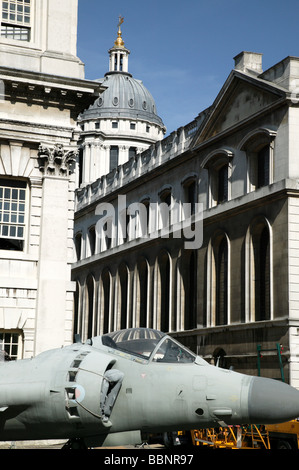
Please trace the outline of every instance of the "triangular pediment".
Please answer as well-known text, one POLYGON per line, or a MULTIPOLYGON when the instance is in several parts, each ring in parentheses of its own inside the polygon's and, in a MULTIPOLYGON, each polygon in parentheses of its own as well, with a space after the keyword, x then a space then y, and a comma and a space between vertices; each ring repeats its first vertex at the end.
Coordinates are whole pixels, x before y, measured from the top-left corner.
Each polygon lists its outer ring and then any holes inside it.
POLYGON ((194 139, 193 143, 193 147, 204 141, 216 136, 258 114, 282 98, 285 94, 284 90, 268 83, 263 83, 262 80, 253 78, 251 79, 243 78, 241 74, 236 75, 232 74, 219 94, 216 99, 205 122, 194 139))

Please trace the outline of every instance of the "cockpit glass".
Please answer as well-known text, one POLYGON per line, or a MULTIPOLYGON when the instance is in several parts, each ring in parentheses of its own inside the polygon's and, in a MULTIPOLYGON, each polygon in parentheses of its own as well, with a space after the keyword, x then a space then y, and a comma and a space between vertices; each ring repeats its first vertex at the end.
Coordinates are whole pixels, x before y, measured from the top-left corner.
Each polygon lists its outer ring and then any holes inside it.
POLYGON ((181 345, 170 338, 166 338, 163 342, 156 352, 155 352, 154 356, 152 360, 155 362, 172 363, 186 363, 195 362, 196 356, 186 349, 181 345))
POLYGON ((136 355, 144 359, 149 359, 153 355, 151 359, 153 362, 176 363, 186 363, 195 362, 196 356, 187 349, 160 331, 147 328, 134 328, 132 329, 127 329, 105 334, 102 337, 102 342, 104 345, 117 350, 126 352, 130 354, 136 355), (165 336, 166 338, 161 343, 161 341, 165 336))
POLYGON ((139 356, 143 358, 148 359, 160 341, 166 334, 161 332, 160 331, 146 328, 134 328, 132 329, 127 329, 114 332, 106 334, 102 336, 102 340, 103 344, 112 348, 123 351, 139 356))

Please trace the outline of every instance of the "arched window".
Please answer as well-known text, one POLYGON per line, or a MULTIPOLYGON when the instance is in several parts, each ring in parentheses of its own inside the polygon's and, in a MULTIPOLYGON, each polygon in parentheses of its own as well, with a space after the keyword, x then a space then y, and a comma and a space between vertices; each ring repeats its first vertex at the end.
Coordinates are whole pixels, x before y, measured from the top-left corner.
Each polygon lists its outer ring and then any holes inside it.
POLYGON ((101 309, 101 316, 102 334, 108 333, 110 325, 111 303, 111 275, 108 269, 104 269, 101 276, 101 289, 100 293, 101 309))
POLYGON ((172 224, 172 188, 168 186, 164 188, 159 192, 160 203, 159 206, 159 213, 160 219, 159 228, 165 228, 167 231, 172 224))
POLYGON ((165 251, 160 253, 158 260, 158 319, 158 327, 161 331, 166 332, 170 331, 171 327, 170 317, 171 315, 171 266, 169 254, 165 251))
POLYGON ((248 134, 242 141, 240 145, 240 150, 246 151, 247 163, 247 192, 250 192, 264 186, 271 184, 273 181, 273 164, 274 140, 276 136, 276 132, 274 130, 263 128, 259 128, 248 134))
POLYGON ((187 217, 192 215, 196 212, 195 211, 197 200, 198 195, 197 192, 197 184, 196 175, 190 175, 190 176, 184 179, 182 183, 183 189, 183 201, 184 205, 186 203, 190 205, 190 214, 185 214, 187 217))
POLYGON ((82 335, 82 329, 79 321, 80 303, 80 285, 78 281, 76 281, 76 289, 74 293, 73 313, 73 319, 74 317, 73 326, 73 335, 78 334, 82 335))
POLYGON ((86 316, 87 314, 86 323, 86 328, 87 338, 91 338, 94 334, 95 333, 94 326, 94 320, 95 322, 94 313, 94 307, 95 297, 94 299, 95 291, 94 280, 93 276, 89 275, 86 281, 86 316))
POLYGON ((229 250, 229 241, 227 235, 219 231, 212 239, 209 245, 208 252, 208 273, 207 312, 207 326, 225 325, 229 323, 230 319, 230 283, 229 250))
POLYGON ((184 323, 183 327, 185 330, 192 329, 197 327, 197 288, 196 290, 197 283, 197 279, 196 252, 191 250, 185 250, 182 254, 180 262, 180 268, 182 280, 182 285, 183 291, 181 296, 183 301, 182 306, 184 319, 184 323))
POLYGON ((257 188, 259 188, 268 185, 270 182, 270 147, 271 146, 267 145, 263 147, 257 152, 257 158, 256 156, 257 161, 256 166, 257 166, 256 173, 257 173, 256 178, 256 183, 257 188))
POLYGON ((216 169, 216 173, 215 177, 216 177, 214 192, 215 190, 215 200, 217 201, 217 205, 228 200, 228 164, 224 163, 226 164, 221 165, 217 168, 216 169))
POLYGON ((210 153, 204 160, 201 167, 208 170, 209 178, 209 189, 208 202, 209 208, 227 201, 231 199, 231 192, 230 188, 232 168, 231 167, 231 161, 233 154, 231 150, 225 149, 219 149, 210 153))
POLYGON ((137 276, 138 281, 137 290, 137 303, 136 301, 138 324, 139 322, 139 327, 147 327, 148 303, 149 296, 148 287, 149 276, 148 273, 148 264, 146 259, 139 259, 137 265, 137 276))
POLYGON ((260 240, 259 238, 258 245, 254 248, 257 250, 256 257, 256 320, 265 320, 270 319, 270 243, 269 232, 268 227, 264 227, 260 235, 260 240))
POLYGON ((267 221, 262 217, 255 220, 251 225, 248 231, 246 239, 246 250, 247 254, 246 265, 246 321, 259 321, 271 319, 272 315, 272 304, 271 300, 272 296, 272 274, 271 263, 272 265, 270 227, 267 221))
POLYGON ((80 232, 75 235, 75 247, 76 259, 78 262, 81 258, 82 248, 82 233, 80 232))
POLYGON ((228 246, 227 241, 225 237, 223 237, 216 250, 215 255, 215 265, 216 301, 215 324, 218 325, 222 325, 227 324, 228 320, 228 246))
POLYGON ((133 326, 130 323, 128 303, 129 299, 128 293, 129 283, 128 267, 123 263, 119 267, 118 273, 119 289, 118 307, 119 317, 119 325, 120 329, 124 329, 133 326))
POLYGON ((91 226, 93 227, 90 227, 88 232, 89 250, 89 255, 91 256, 95 254, 95 250, 96 238, 95 226, 91 226))

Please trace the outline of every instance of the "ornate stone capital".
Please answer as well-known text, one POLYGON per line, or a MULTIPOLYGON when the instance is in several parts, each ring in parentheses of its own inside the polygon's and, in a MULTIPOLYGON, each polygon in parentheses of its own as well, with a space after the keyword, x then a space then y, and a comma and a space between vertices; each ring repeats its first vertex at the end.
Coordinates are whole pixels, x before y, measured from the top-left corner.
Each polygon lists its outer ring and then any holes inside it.
POLYGON ((40 161, 40 171, 41 171, 48 175, 63 176, 68 176, 73 170, 72 165, 76 160, 78 153, 78 149, 70 150, 65 150, 62 144, 55 144, 53 148, 51 148, 41 143, 38 150, 38 154, 40 161))

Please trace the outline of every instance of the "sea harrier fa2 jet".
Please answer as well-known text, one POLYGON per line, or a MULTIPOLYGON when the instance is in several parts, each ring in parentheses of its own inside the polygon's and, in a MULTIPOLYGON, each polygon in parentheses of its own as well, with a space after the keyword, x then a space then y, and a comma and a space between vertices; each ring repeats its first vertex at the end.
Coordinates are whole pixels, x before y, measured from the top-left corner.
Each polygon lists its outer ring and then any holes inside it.
POLYGON ((213 366, 191 352, 168 335, 156 330, 144 328, 122 330, 92 338, 83 344, 79 337, 73 345, 45 352, 31 359, 2 362, 0 366, 0 441, 59 439, 67 440, 70 449, 73 443, 88 447, 98 447, 112 444, 141 443, 140 433, 156 433, 240 424, 266 424, 284 422, 299 416, 299 391, 284 383, 270 379, 245 375, 213 366))

